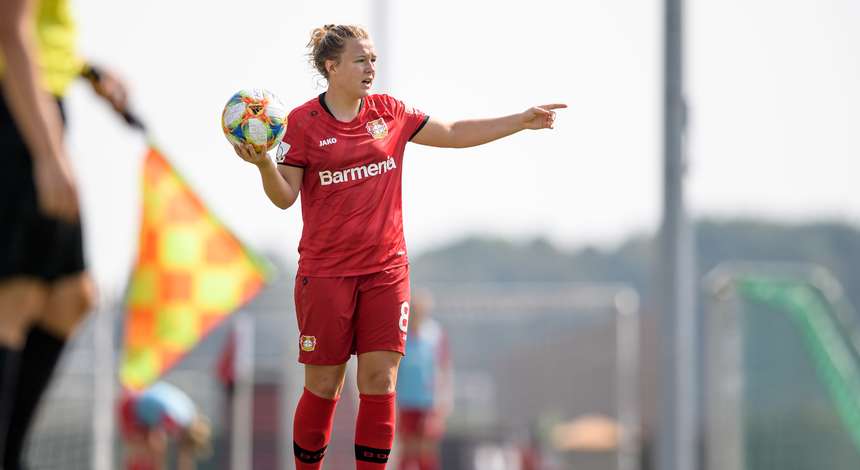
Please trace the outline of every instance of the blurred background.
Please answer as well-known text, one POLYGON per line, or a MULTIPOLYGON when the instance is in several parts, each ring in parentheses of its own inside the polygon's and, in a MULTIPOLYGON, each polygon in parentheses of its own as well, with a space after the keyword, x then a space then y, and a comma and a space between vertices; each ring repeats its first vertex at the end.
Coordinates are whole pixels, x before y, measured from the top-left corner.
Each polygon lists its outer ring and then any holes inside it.
MULTIPOLYGON (((218 445, 201 468, 292 468, 291 414, 301 387, 292 291, 301 226, 300 211, 275 209, 262 194, 257 171, 234 156, 218 125, 223 105, 238 88, 266 87, 292 108, 324 91, 324 81, 308 66, 305 46, 313 28, 330 22, 367 25, 380 55, 377 88, 443 120, 511 114, 542 103, 565 102, 553 132, 526 132, 474 149, 446 150, 410 145, 404 169, 404 210, 413 286, 433 292, 435 317, 448 332, 454 369, 454 408, 443 444, 443 469, 474 470, 703 468, 712 469, 846 469, 860 466, 860 337, 854 305, 860 305, 860 193, 855 182, 860 154, 860 66, 854 45, 860 43, 860 3, 852 0, 688 0, 683 6, 683 133, 679 142, 664 138, 665 2, 628 0, 499 2, 292 1, 210 2, 108 2, 73 0, 82 53, 127 79, 133 106, 149 126, 149 136, 213 210, 249 246, 268 257, 280 273, 261 295, 215 332, 168 374, 213 420, 218 445), (237 367, 237 401, 230 408, 217 363, 233 330, 247 354, 237 367), (682 312, 666 304, 666 259, 691 264, 673 286, 689 290, 682 312), (692 241, 673 257, 659 236, 672 207, 681 211, 678 231, 692 241), (674 205, 666 200, 665 155, 677 143, 678 192, 674 205), (230 467, 234 451, 243 452, 246 465, 230 467)), ((119 443, 108 399, 118 388, 113 367, 122 341, 122 295, 137 252, 140 165, 148 140, 124 127, 81 83, 69 95, 71 153, 81 181, 88 259, 100 287, 102 302, 68 351, 39 419, 29 451, 35 469, 117 468, 119 443)), ((351 468, 355 397, 347 394, 340 404, 326 469, 351 468)))

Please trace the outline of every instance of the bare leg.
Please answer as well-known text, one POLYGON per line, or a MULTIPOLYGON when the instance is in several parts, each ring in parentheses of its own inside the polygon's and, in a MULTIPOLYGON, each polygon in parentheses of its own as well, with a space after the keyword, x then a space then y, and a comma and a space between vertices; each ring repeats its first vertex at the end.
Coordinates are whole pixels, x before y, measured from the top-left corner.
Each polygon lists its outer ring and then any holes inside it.
POLYGON ((44 311, 37 320, 37 325, 43 328, 48 332, 62 339, 68 339, 73 334, 95 304, 96 290, 94 283, 88 274, 83 273, 63 278, 54 283, 49 289, 44 311))
POLYGON ((397 372, 402 355, 400 353, 391 351, 373 351, 359 355, 358 360, 358 374, 357 381, 360 394, 375 395, 379 395, 393 393, 396 387, 397 372))
POLYGON ((0 282, 0 345, 12 349, 20 349, 23 345, 27 331, 32 323, 43 310, 47 295, 47 288, 44 283, 34 278, 17 277, 0 282))
POLYGON ((304 366, 305 376, 305 387, 317 396, 328 399, 333 399, 340 396, 343 388, 345 379, 346 363, 338 365, 324 366, 307 364, 304 366))

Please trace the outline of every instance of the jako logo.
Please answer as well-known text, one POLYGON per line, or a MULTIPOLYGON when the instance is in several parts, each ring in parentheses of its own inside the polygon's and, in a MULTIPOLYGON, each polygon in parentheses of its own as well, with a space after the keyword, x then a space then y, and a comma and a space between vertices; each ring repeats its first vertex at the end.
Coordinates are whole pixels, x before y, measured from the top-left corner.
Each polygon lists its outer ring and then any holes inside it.
POLYGON ((369 177, 380 175, 397 168, 394 158, 390 156, 386 160, 362 166, 335 171, 328 170, 319 172, 320 180, 320 184, 324 186, 332 184, 341 183, 353 180, 360 180, 369 177))
POLYGON ((334 137, 330 137, 332 138, 325 139, 320 141, 319 147, 323 147, 329 145, 335 144, 338 140, 334 137))

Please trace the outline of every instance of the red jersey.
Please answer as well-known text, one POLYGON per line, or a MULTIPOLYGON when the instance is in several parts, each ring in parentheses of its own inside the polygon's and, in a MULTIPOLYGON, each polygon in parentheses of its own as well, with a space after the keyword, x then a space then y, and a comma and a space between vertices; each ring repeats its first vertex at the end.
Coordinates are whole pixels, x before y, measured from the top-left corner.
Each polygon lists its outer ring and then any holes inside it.
POLYGON ((277 151, 277 163, 304 168, 304 175, 300 190, 303 222, 303 231, 299 246, 299 275, 335 277, 369 274, 408 264, 402 221, 401 183, 403 157, 406 144, 426 124, 428 116, 387 95, 371 95, 363 99, 357 117, 349 122, 338 121, 324 104, 323 94, 290 111, 286 134, 277 151))

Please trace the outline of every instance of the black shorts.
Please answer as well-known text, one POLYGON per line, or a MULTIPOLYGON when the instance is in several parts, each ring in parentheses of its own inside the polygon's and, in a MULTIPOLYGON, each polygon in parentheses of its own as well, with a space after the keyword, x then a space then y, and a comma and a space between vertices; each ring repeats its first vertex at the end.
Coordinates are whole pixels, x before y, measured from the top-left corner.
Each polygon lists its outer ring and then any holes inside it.
POLYGON ((2 93, 0 93, 0 182, 0 281, 15 277, 34 277, 50 282, 62 277, 79 273, 85 270, 81 224, 64 222, 42 214, 38 205, 34 180, 32 160, 28 149, 12 117, 2 93))

